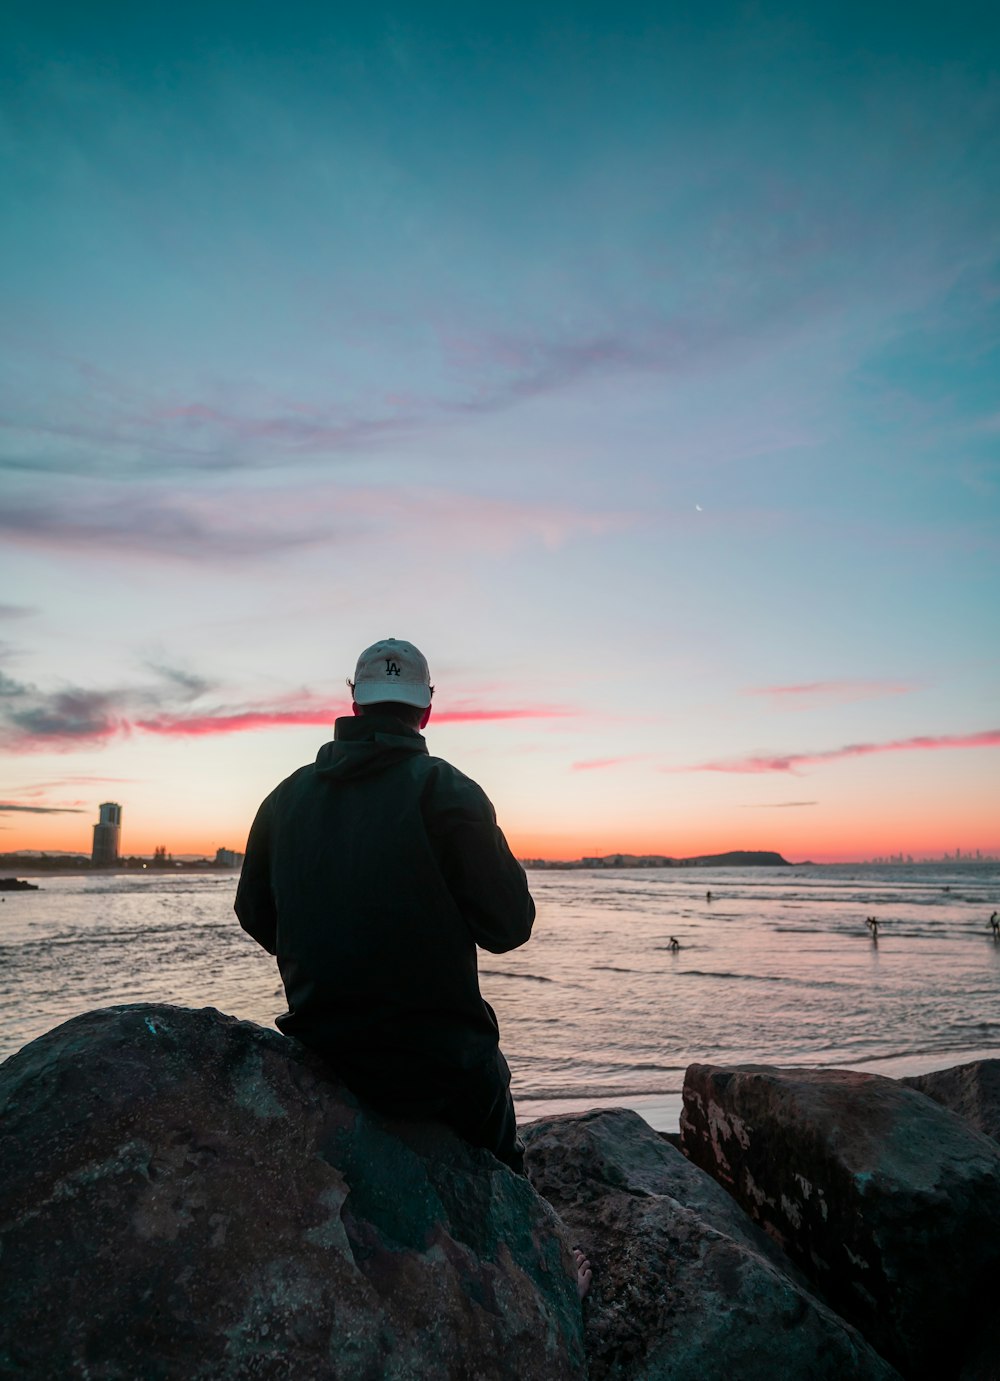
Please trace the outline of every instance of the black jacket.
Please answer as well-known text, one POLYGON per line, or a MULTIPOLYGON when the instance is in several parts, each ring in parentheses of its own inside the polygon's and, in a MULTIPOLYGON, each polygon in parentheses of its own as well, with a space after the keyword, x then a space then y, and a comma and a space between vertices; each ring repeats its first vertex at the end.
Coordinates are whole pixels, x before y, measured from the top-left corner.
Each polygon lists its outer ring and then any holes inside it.
POLYGON ((251 830, 235 906, 242 927, 278 959, 289 1010, 276 1021, 282 1031, 321 1051, 358 1090, 404 1100, 412 1096, 415 1078, 428 1098, 455 1086, 455 1080, 495 1056, 498 1039, 497 1019, 479 991, 476 945, 499 954, 527 941, 535 914, 524 871, 510 853, 491 804, 479 786, 443 760, 428 755, 424 738, 392 717, 370 715, 336 720, 334 741, 322 746, 315 762, 287 777, 263 802, 251 830))

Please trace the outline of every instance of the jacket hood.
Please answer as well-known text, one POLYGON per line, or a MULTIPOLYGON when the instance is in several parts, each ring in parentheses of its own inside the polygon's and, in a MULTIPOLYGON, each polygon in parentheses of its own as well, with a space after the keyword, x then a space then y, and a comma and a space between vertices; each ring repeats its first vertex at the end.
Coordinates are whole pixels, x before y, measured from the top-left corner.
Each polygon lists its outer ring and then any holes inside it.
POLYGON ((422 735, 392 716, 366 715, 336 719, 334 740, 326 743, 320 748, 315 764, 316 774, 326 779, 345 780, 376 774, 412 754, 427 754, 426 742, 422 735))

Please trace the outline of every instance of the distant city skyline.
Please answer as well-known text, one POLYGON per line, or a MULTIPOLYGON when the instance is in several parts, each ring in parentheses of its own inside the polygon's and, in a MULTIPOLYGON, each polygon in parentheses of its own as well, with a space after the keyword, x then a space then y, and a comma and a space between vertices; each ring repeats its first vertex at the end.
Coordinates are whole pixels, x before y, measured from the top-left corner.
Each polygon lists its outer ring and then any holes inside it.
MULTIPOLYGON (((902 850, 894 854, 866 856, 838 861, 880 866, 915 864, 976 863, 1000 862, 1000 851, 994 852, 956 847, 953 851, 929 852, 923 854, 902 850)), ((177 860, 185 862, 212 861, 221 866, 238 867, 242 865, 243 851, 215 845, 209 851, 177 853, 167 845, 155 845, 151 854, 122 849, 121 859, 177 860), (214 861, 208 858, 214 851, 214 861)), ((639 855, 625 849, 611 849, 605 854, 550 859, 525 855, 521 859, 526 866, 550 862, 569 861, 584 864, 590 859, 597 862, 616 857, 683 857, 676 854, 651 853, 639 855)), ((19 850, 0 850, 0 859, 7 854, 41 854, 47 851, 26 846, 19 850)), ((51 850, 53 856, 87 857, 87 850, 51 850)), ((821 860, 787 859, 792 865, 821 860)), ((740 852, 739 846, 717 852, 726 853, 740 852)), ((92 861, 98 866, 109 866, 98 863, 95 856, 92 861)), ((782 853, 778 849, 765 852, 782 853)), ((100 828, 100 824, 93 827, 95 831, 100 828)))
POLYGON ((0 848, 82 849, 101 801, 125 803, 124 848, 145 855, 168 839, 179 855, 242 848, 259 801, 331 736, 359 650, 382 636, 409 638, 426 654, 437 686, 427 745, 483 784, 519 857, 769 850, 823 861, 967 849, 1000 854, 1000 32, 997 15, 965 6, 720 4, 707 11, 655 5, 285 7, 150 3, 107 10, 11 1, 0 58, 3 294, 0 346, 0 848))

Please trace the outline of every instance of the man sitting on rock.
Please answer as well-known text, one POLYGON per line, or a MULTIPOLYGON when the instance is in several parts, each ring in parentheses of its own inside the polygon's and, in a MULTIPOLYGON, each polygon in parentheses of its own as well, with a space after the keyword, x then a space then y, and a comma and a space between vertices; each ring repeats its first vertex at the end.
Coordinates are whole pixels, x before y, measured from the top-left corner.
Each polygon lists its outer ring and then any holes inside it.
POLYGON ((481 787, 440 758, 429 756, 422 733, 430 717, 433 691, 426 659, 410 642, 387 638, 361 653, 352 687, 354 717, 337 718, 333 741, 322 745, 315 761, 290 775, 262 803, 251 830, 235 905, 241 926, 277 959, 289 1010, 276 1021, 281 1031, 319 1052, 358 1096, 392 1114, 442 1119, 473 1145, 485 1147, 521 1174, 523 1157, 495 1013, 479 992, 476 945, 498 954, 521 946, 530 937, 535 911, 524 871, 512 855, 481 787))

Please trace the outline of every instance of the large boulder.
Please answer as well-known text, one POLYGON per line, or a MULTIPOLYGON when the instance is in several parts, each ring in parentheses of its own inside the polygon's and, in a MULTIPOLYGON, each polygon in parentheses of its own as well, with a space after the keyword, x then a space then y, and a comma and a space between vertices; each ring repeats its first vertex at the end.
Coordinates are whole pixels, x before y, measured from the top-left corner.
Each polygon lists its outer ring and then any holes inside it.
POLYGON ((902 1083, 919 1091, 962 1117, 975 1129, 1000 1142, 1000 1059, 988 1059, 969 1063, 943 1070, 902 1079, 902 1083))
POLYGON ((796 1270, 723 1190, 634 1113, 622 1109, 546 1118, 522 1129, 529 1175, 536 1188, 554 1205, 596 1267, 594 1283, 584 1305, 587 1351, 592 1381, 614 1378, 654 1381, 771 1381, 778 1377, 809 1377, 813 1381, 888 1380, 898 1374, 853 1330, 795 1281, 796 1270))
POLYGON ((977 1333, 992 1311, 986 1308, 1000 1265, 1000 1148, 948 1111, 898 1081, 846 1071, 695 1065, 686 1071, 681 1145, 690 1159, 716 1177, 814 1279, 826 1298, 909 1378, 958 1376, 963 1358, 982 1345, 977 1333))
POLYGON ((164 1006, 125 1006, 79 1016, 30 1044, 0 1067, 0 1296, 0 1374, 28 1378, 282 1379, 567 1378, 582 1374, 582 1322, 570 1257, 554 1215, 525 1179, 436 1124, 393 1124, 371 1113, 331 1077, 321 1062, 281 1035, 217 1013, 164 1006))

